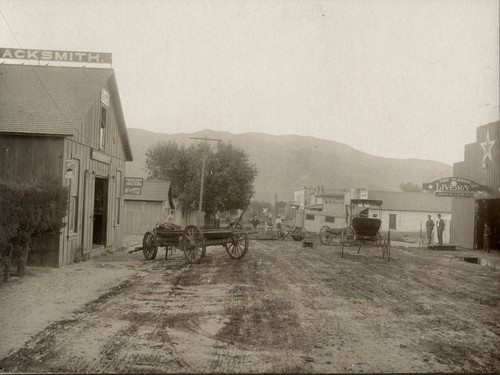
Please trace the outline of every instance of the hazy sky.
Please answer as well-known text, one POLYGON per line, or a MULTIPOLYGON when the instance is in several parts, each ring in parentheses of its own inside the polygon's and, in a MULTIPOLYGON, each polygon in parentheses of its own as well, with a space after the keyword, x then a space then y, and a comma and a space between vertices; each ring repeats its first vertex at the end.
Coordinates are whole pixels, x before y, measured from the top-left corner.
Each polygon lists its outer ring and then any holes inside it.
POLYGON ((422 158, 452 163, 463 159, 463 145, 475 141, 475 127, 499 119, 499 1, 476 0, 326 1, 216 1, 114 0, 74 1, 0 0, 0 47, 111 52, 127 126, 168 133, 191 132, 208 128, 236 133, 255 132, 308 135, 338 141, 375 155, 399 158, 422 158))

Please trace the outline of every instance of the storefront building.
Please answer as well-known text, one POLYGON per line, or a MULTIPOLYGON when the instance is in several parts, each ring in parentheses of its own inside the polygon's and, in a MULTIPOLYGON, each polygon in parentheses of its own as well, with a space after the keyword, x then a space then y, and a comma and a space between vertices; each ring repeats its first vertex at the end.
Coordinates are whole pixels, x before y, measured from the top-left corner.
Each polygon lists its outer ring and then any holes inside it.
POLYGON ((0 180, 42 186, 52 183, 61 184, 69 189, 69 210, 65 220, 66 224, 57 240, 57 247, 47 259, 44 265, 59 267, 73 262, 77 251, 86 256, 120 248, 122 243, 123 199, 123 181, 126 161, 133 160, 115 77, 114 69, 1 64, 0 69, 0 180))
POLYGON ((499 249, 500 239, 500 121, 496 121, 477 128, 477 138, 476 142, 465 145, 464 161, 454 163, 453 176, 471 180, 482 186, 467 197, 453 198, 452 211, 451 242, 462 247, 472 249, 483 249, 483 231, 485 221, 491 228, 492 234, 490 243, 492 248, 499 249))

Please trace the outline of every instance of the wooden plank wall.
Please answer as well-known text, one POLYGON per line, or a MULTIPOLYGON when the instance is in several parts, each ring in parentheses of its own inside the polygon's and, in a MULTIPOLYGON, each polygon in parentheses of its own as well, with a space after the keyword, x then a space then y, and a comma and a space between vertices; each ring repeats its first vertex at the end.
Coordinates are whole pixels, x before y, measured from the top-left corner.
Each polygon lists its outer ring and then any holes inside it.
POLYGON ((163 202, 145 201, 140 201, 126 200, 124 206, 124 215, 122 227, 123 227, 123 234, 143 234, 153 229, 157 223, 161 221, 161 219, 167 217, 163 202))
MULTIPOLYGON (((67 225, 60 238, 59 257, 59 266, 72 263, 78 246, 82 247, 84 252, 88 253, 92 250, 93 234, 93 217, 95 182, 96 178, 104 178, 108 180, 108 187, 106 241, 106 247, 114 250, 120 248, 122 244, 123 198, 119 189, 123 189, 123 178, 125 174, 125 154, 123 148, 123 143, 118 128, 115 112, 115 105, 112 92, 108 114, 105 137, 105 150, 99 151, 111 156, 111 163, 106 163, 92 159, 92 149, 99 150, 100 121, 101 109, 100 96, 96 98, 83 123, 74 127, 78 130, 74 139, 66 139, 64 146, 64 159, 73 159, 79 161, 78 182, 78 204, 77 225, 72 229, 67 225), (119 204, 121 209, 116 209, 119 204), (116 217, 117 213, 120 217, 116 217)), ((64 179, 63 184, 69 187, 73 180, 64 179)), ((70 215, 75 215, 74 211, 70 211, 66 219, 67 224, 70 222, 70 215)))

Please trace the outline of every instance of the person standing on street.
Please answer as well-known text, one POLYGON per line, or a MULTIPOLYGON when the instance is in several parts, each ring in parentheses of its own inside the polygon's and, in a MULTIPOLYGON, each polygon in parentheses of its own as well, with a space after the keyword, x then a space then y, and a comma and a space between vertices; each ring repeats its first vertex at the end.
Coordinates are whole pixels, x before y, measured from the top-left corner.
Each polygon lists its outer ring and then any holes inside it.
POLYGON ((445 222, 444 221, 441 217, 441 214, 439 214, 437 215, 438 219, 436 223, 438 240, 438 244, 441 245, 443 244, 443 234, 445 226, 445 222))
POLYGON ((432 234, 434 226, 434 223, 432 219, 431 220, 431 215, 428 215, 428 218, 426 222, 427 240, 429 242, 426 242, 430 245, 432 241, 432 234))
POLYGON ((484 222, 483 239, 483 246, 484 250, 482 251, 489 253, 490 251, 490 245, 491 229, 486 222, 485 224, 484 222))

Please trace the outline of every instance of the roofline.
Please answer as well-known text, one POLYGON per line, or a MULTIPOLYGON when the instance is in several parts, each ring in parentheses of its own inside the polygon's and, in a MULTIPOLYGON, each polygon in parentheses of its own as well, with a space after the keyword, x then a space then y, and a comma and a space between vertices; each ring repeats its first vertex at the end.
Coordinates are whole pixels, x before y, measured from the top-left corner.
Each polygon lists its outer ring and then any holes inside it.
POLYGON ((66 133, 68 134, 62 133, 43 133, 23 132, 12 132, 0 131, 0 134, 8 135, 12 135, 33 136, 38 136, 55 137, 59 137, 64 138, 69 136, 73 137, 75 135, 72 133, 66 133))
POLYGON ((116 107, 116 114, 119 125, 119 133, 121 137, 124 144, 125 158, 126 161, 133 161, 133 157, 132 152, 125 121, 122 107, 121 102, 119 95, 118 88, 114 71, 113 70, 109 80, 110 86, 116 95, 112 95, 112 100, 116 107))

